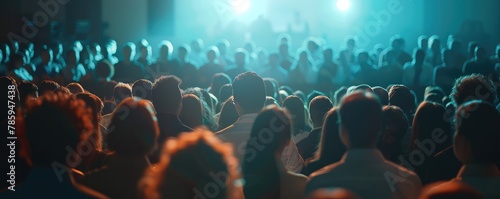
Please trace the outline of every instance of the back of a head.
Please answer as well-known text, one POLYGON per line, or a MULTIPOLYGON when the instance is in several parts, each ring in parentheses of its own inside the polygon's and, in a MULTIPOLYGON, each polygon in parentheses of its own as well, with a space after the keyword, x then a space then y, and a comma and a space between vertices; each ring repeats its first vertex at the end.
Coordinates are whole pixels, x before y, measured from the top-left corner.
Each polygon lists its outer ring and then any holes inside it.
POLYGON ((65 87, 69 89, 72 94, 84 93, 85 92, 84 88, 78 83, 75 82, 71 83, 70 83, 65 87))
POLYGON ((266 91, 266 96, 269 96, 275 98, 277 97, 278 89, 276 84, 276 80, 275 80, 271 78, 263 78, 264 83, 266 91))
POLYGON ((103 86, 104 86, 104 96, 98 96, 103 100, 112 100, 113 98, 114 89, 118 82, 114 81, 108 81, 110 82, 106 82, 103 86))
POLYGON ((399 107, 395 106, 384 106, 382 110, 382 124, 381 133, 378 142, 378 147, 384 155, 385 158, 392 161, 396 160, 400 154, 401 150, 401 141, 405 135, 408 131, 409 127, 409 123, 403 111, 399 107))
MULTIPOLYGON (((498 152, 500 148, 498 144, 500 141, 500 114, 492 104, 484 101, 472 101, 466 103, 459 107, 456 116, 456 133, 455 137, 462 136, 470 144, 469 153, 471 153, 473 163, 491 163, 498 162, 500 157, 499 157, 498 152)), ((455 141, 455 152, 465 149, 459 149, 455 141)))
POLYGON ((19 95, 22 105, 23 107, 26 101, 27 100, 34 99, 38 97, 38 87, 33 83, 27 81, 23 81, 18 85, 19 95))
POLYGON ((436 103, 425 101, 420 104, 415 114, 412 124, 412 130, 410 142, 410 150, 417 150, 420 142, 430 141, 435 143, 435 153, 439 152, 451 146, 451 124, 445 108, 441 105, 436 103))
POLYGON ((498 102, 498 98, 497 94, 496 87, 492 81, 485 76, 478 74, 471 74, 473 75, 463 76, 456 80, 454 86, 450 95, 452 97, 452 101, 455 105, 457 107, 468 101, 477 100, 483 100, 493 104, 495 104, 498 102))
POLYGON ((333 107, 335 108, 330 109, 326 115, 323 125, 319 148, 318 147, 318 152, 320 152, 316 154, 316 159, 328 160, 332 163, 340 160, 346 149, 345 145, 342 142, 339 135, 339 116, 338 107, 333 107))
POLYGON ((132 90, 130 86, 130 85, 123 83, 118 83, 115 87, 113 92, 114 100, 116 104, 120 104, 123 100, 127 98, 132 97, 132 90))
POLYGON ((482 195, 476 190, 470 186, 466 184, 459 181, 451 181, 437 185, 435 184, 428 185, 426 189, 423 190, 421 195, 420 195, 419 199, 483 199, 482 195))
POLYGON ((309 130, 307 125, 306 118, 306 112, 303 101, 298 97, 293 95, 286 98, 283 103, 282 106, 284 108, 289 112, 292 118, 294 128, 293 131, 295 135, 301 131, 305 131, 309 130))
MULTIPOLYGON (((382 107, 374 95, 370 93, 359 92, 355 92, 344 97, 339 106, 339 114, 342 133, 347 135, 349 140, 347 144, 349 148, 369 148, 374 147, 381 127, 382 107)), ((345 138, 343 138, 343 139, 345 143, 345 138)))
POLYGON ((155 146, 157 137, 159 133, 159 129, 153 108, 148 101, 137 98, 127 98, 119 104, 111 119, 110 128, 111 126, 107 139, 109 149, 121 155, 132 156, 143 156, 151 151, 155 146))
POLYGON ((72 167, 68 161, 67 163, 68 147, 76 152, 76 148, 80 141, 86 140, 90 135, 94 127, 91 122, 92 116, 84 109, 85 105, 83 101, 79 100, 74 96, 59 94, 46 94, 35 100, 28 101, 24 110, 19 116, 24 115, 24 117, 18 117, 17 127, 20 139, 24 139, 21 146, 21 150, 25 150, 34 166, 49 166, 55 162, 72 167))
POLYGON ((181 92, 179 88, 181 81, 178 77, 174 76, 163 76, 158 78, 153 85, 152 90, 152 101, 154 105, 157 112, 160 113, 166 113, 177 114, 180 110, 181 103, 182 97, 181 92))
POLYGON ((411 114, 415 108, 415 96, 414 96, 409 88, 403 85, 393 85, 389 91, 389 105, 393 105, 397 106, 403 110, 407 116, 411 114))
POLYGON ((245 179, 244 193, 246 198, 265 198, 270 196, 279 198, 280 192, 280 172, 285 172, 282 165, 279 164, 282 152, 291 139, 291 122, 286 112, 275 106, 270 106, 261 111, 253 124, 249 139, 256 141, 251 144, 247 144, 245 158, 242 166, 245 179))
POLYGON ((115 70, 113 64, 107 60, 100 60, 96 65, 96 70, 95 68, 97 78, 106 79, 110 79, 114 76, 115 70))
POLYGON ((230 84, 232 83, 231 80, 227 74, 223 73, 217 73, 212 77, 211 88, 211 93, 214 94, 218 94, 219 90, 222 86, 226 84, 230 84))
POLYGON ((206 190, 207 185, 214 184, 218 188, 216 193, 209 191, 210 197, 220 199, 227 198, 231 198, 232 187, 236 185, 231 180, 236 178, 238 174, 237 167, 237 160, 232 154, 232 150, 230 146, 223 143, 215 137, 213 133, 202 129, 198 129, 189 133, 184 133, 175 138, 168 140, 165 145, 165 150, 162 156, 162 159, 155 169, 148 170, 139 185, 145 195, 145 198, 191 198, 200 197, 199 193, 203 193, 207 194, 206 190))
POLYGON ((257 73, 251 72, 246 72, 237 76, 232 84, 233 88, 233 93, 234 101, 240 109, 247 113, 256 113, 260 111, 263 107, 266 99, 266 93, 264 83, 261 77, 256 74, 257 73))
POLYGON ((305 103, 306 101, 306 106, 310 104, 313 99, 318 96, 326 96, 326 94, 322 92, 315 90, 311 91, 307 96, 306 99, 305 103))
POLYGON ((144 99, 151 100, 151 95, 153 83, 150 81, 146 79, 140 79, 136 81, 135 81, 132 86, 132 93, 134 97, 138 97, 144 99))
POLYGON ((309 104, 309 111, 310 117, 315 127, 318 125, 316 125, 317 123, 320 127, 322 124, 327 112, 332 108, 333 108, 333 105, 331 101, 328 97, 324 96, 318 96, 314 98, 313 98, 309 104))
POLYGON ((221 130, 231 125, 236 122, 238 118, 238 114, 235 107, 234 103, 231 102, 233 101, 232 97, 230 97, 224 102, 221 109, 220 114, 218 121, 219 130, 221 130))
POLYGON ((46 92, 53 93, 54 91, 55 90, 61 86, 56 82, 51 80, 43 80, 43 81, 39 83, 38 87, 38 91, 40 95, 42 95, 46 93, 46 92))
POLYGON ((203 115, 203 113, 202 104, 200 100, 196 95, 192 94, 187 94, 182 97, 182 106, 181 110, 179 114, 179 118, 183 124, 184 124, 192 128, 194 128, 203 125, 202 121, 203 115))
POLYGON ((343 87, 339 88, 339 89, 335 91, 334 96, 334 100, 333 102, 336 107, 340 102, 342 98, 343 98, 347 91, 347 88, 346 87, 343 87))
POLYGON ((232 96, 232 85, 230 84, 226 84, 220 88, 219 91, 218 96, 218 100, 222 102, 226 101, 228 98, 232 96))
POLYGON ((376 86, 372 88, 374 94, 377 95, 378 99, 379 99, 381 104, 384 105, 388 105, 389 101, 389 95, 387 90, 379 86, 376 86))

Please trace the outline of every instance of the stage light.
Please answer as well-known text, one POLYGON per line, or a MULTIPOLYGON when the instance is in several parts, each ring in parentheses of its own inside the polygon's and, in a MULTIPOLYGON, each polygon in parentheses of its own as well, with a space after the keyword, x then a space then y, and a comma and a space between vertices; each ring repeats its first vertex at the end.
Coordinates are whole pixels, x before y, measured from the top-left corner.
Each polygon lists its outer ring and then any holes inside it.
POLYGON ((337 0, 336 2, 336 6, 338 10, 343 11, 347 11, 350 7, 350 1, 348 0, 337 0))
POLYGON ((247 12, 250 9, 251 5, 250 0, 231 0, 231 5, 233 9, 236 14, 243 14, 247 12))

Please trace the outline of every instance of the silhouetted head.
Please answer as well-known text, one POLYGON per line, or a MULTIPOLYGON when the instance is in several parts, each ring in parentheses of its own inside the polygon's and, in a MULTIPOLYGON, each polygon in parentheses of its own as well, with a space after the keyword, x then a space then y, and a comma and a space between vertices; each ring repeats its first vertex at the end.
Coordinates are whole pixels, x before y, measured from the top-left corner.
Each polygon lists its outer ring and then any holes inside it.
POLYGON ((159 129, 153 107, 147 100, 143 100, 139 98, 127 98, 118 105, 112 116, 110 126, 112 126, 107 137, 108 145, 109 149, 120 155, 131 156, 143 156, 147 154, 155 148, 157 139, 159 134, 159 129))
POLYGON ((280 44, 279 47, 279 51, 280 55, 288 55, 289 53, 289 48, 288 44, 280 44))
POLYGON ((292 118, 293 128, 292 130, 294 135, 296 135, 302 132, 311 130, 310 129, 308 123, 307 125, 306 116, 306 111, 304 106, 304 102, 298 97, 293 95, 292 96, 288 96, 284 101, 282 105, 282 107, 286 109, 290 114, 291 118, 292 118))
POLYGON ((128 42, 123 48, 123 52, 124 60, 127 61, 132 61, 134 59, 136 52, 136 45, 134 43, 130 42, 128 42))
POLYGON ((77 148, 81 142, 85 142, 90 136, 94 127, 92 123, 92 116, 89 112, 85 110, 85 103, 74 96, 70 95, 56 94, 51 94, 42 96, 36 100, 28 101, 24 110, 17 115, 25 117, 18 117, 16 121, 16 128, 19 138, 23 140, 21 143, 21 154, 26 154, 34 167, 41 166, 49 167, 56 162, 71 168, 77 166, 67 161, 68 154, 68 150, 79 151, 77 148))
POLYGON ((341 129, 341 137, 344 144, 350 148, 373 148, 376 146, 376 142, 381 129, 381 125, 382 109, 380 104, 376 98, 372 93, 359 92, 355 92, 344 97, 339 106, 339 113, 341 129))
POLYGON ((323 56, 325 61, 332 61, 333 59, 333 48, 329 47, 325 48, 324 48, 323 52, 323 56))
POLYGON ((91 120, 94 126, 94 130, 92 131, 92 135, 91 135, 95 141, 93 142, 92 143, 97 150, 102 150, 102 135, 100 129, 100 122, 102 118, 101 114, 103 106, 103 102, 96 95, 89 93, 79 93, 74 96, 79 99, 85 102, 85 108, 90 109, 91 111, 92 116, 91 120))
POLYGON ((204 47, 202 46, 204 46, 203 41, 203 40, 199 38, 197 39, 196 39, 192 41, 190 46, 192 51, 197 53, 201 52, 204 47))
POLYGON ((53 58, 53 51, 49 48, 43 48, 40 53, 40 54, 42 61, 43 64, 48 64, 52 62, 53 58))
POLYGON ((321 127, 323 124, 323 122, 328 111, 333 108, 333 105, 329 98, 325 96, 318 96, 314 98, 313 98, 309 104, 309 111, 310 117, 315 128, 321 127))
POLYGON ((153 85, 152 90, 152 101, 157 113, 166 113, 178 115, 182 105, 182 98, 181 91, 179 87, 181 81, 178 77, 174 76, 163 76, 158 78, 153 85))
POLYGON ((238 114, 236 110, 235 106, 233 102, 233 98, 231 97, 230 97, 225 101, 224 101, 222 106, 221 109, 219 118, 218 123, 218 129, 221 130, 231 125, 236 122, 238 118, 238 114))
POLYGON ((500 141, 500 114, 493 105, 487 102, 474 100, 466 103, 459 107, 456 114, 456 130, 454 140, 454 148, 456 157, 465 165, 473 163, 478 164, 491 164, 499 161, 498 151, 500 150, 500 146, 498 144, 500 141))
POLYGON ((43 95, 47 93, 53 93, 54 91, 55 90, 61 86, 56 82, 51 80, 42 80, 44 81, 40 82, 38 86, 39 90, 38 90, 40 95, 43 95))
POLYGON ((429 46, 428 44, 429 50, 430 50, 434 52, 440 52, 441 50, 441 45, 439 36, 435 35, 434 35, 429 38, 429 46))
POLYGON ((279 66, 279 54, 277 53, 271 53, 270 55, 269 53, 268 64, 271 66, 279 66))
POLYGON ((70 66, 75 67, 79 62, 79 57, 80 59, 79 55, 81 55, 74 49, 69 49, 67 53, 67 57, 66 62, 67 60, 67 65, 70 66))
POLYGON ((164 40, 160 42, 159 47, 159 51, 160 59, 164 59, 165 60, 169 58, 173 52, 173 46, 171 42, 166 40, 164 40))
POLYGON ((396 162, 398 158, 401 154, 401 141, 407 133, 409 128, 409 124, 407 119, 403 111, 399 107, 395 106, 383 106, 382 111, 382 123, 381 132, 379 137, 377 146, 382 153, 386 159, 391 161, 396 162))
POLYGON ((442 58, 445 65, 446 66, 452 66, 454 64, 454 60, 453 51, 448 49, 443 49, 442 52, 442 58))
POLYGON ((96 65, 96 74, 97 78, 103 79, 106 80, 111 80, 111 79, 114 75, 114 67, 112 63, 107 60, 100 60, 96 65))
POLYGON ((416 107, 415 101, 415 97, 411 91, 410 89, 403 85, 395 85, 390 88, 389 93, 389 105, 393 105, 397 106, 403 110, 407 116, 411 116, 412 113, 416 107))
POLYGON ((460 41, 459 40, 455 40, 451 43, 451 47, 450 49, 454 52, 460 52, 462 47, 462 45, 460 41))
POLYGON ((434 143, 434 148, 431 155, 432 156, 441 151, 451 146, 451 124, 445 108, 441 105, 432 102, 424 101, 418 107, 413 120, 412 125, 412 129, 409 148, 411 150, 420 150, 419 145, 426 143, 434 143))
POLYGON ((236 159, 232 153, 232 147, 228 144, 223 143, 215 137, 214 133, 200 128, 192 132, 180 134, 178 137, 170 139, 165 143, 161 161, 154 168, 148 169, 139 184, 144 198, 195 198, 199 196, 199 193, 205 192, 207 185, 212 185, 217 186, 217 193, 210 191, 211 197, 219 199, 230 198, 234 193, 234 187, 238 186, 235 181, 238 175, 238 164, 236 159))
POLYGON ((418 37, 418 48, 420 49, 427 50, 428 46, 428 40, 427 36, 423 35, 422 35, 418 37))
POLYGON ((271 78, 263 78, 264 84, 265 84, 266 92, 266 96, 269 96, 274 98, 277 97, 278 91, 276 80, 275 80, 271 78))
POLYGON ((220 89, 223 85, 228 84, 232 84, 232 81, 227 74, 223 73, 216 73, 212 78, 210 92, 211 93, 215 95, 218 95, 220 89))
POLYGON ((368 63, 368 62, 370 59, 369 55, 367 51, 359 51, 357 54, 357 58, 358 64, 363 64, 368 63))
POLYGON ((415 49, 414 54, 414 56, 415 62, 419 63, 423 63, 425 59, 425 51, 420 49, 415 49))
POLYGON ((196 95, 192 94, 187 94, 182 97, 182 106, 181 110, 179 114, 179 118, 181 122, 189 127, 194 128, 202 126, 203 124, 202 119, 203 121, 203 111, 202 104, 200 100, 196 95))
POLYGON ((252 41, 247 41, 244 45, 244 47, 243 47, 248 53, 252 53, 256 50, 256 46, 254 42, 252 41))
POLYGON ((225 56, 227 52, 229 49, 230 45, 229 41, 225 40, 221 40, 217 45, 217 46, 219 50, 221 55, 224 56, 225 56))
POLYGON ((71 82, 73 83, 70 83, 66 86, 70 91, 73 95, 74 94, 84 93, 85 91, 81 84, 80 84, 76 82, 71 82))
POLYGON ((219 57, 220 53, 217 47, 213 46, 212 46, 208 48, 206 56, 207 56, 207 60, 210 62, 214 62, 215 59, 219 57))
POLYGON ((189 46, 185 44, 181 45, 178 49, 177 55, 179 59, 184 61, 187 57, 191 50, 189 46))
POLYGON ((146 39, 142 39, 138 42, 137 47, 140 54, 140 57, 144 59, 148 59, 150 58, 152 53, 152 49, 149 43, 146 39))
POLYGON ((496 104, 498 101, 497 93, 496 89, 497 89, 493 82, 486 77, 482 75, 478 74, 471 74, 473 75, 463 76, 456 80, 454 86, 450 95, 455 106, 458 107, 464 103, 468 101, 475 100, 483 100, 493 104, 496 104))
POLYGON ((26 101, 30 100, 30 101, 35 99, 38 98, 38 88, 34 83, 26 81, 23 81, 19 83, 17 87, 19 91, 19 95, 22 108, 23 107, 25 106, 26 101))
POLYGON ((130 86, 130 85, 123 83, 119 82, 114 88, 113 94, 114 98, 115 104, 120 104, 123 100, 127 98, 132 97, 132 89, 130 86))
POLYGON ((374 94, 377 95, 378 98, 382 106, 383 105, 388 105, 389 103, 389 95, 387 90, 379 86, 376 86, 372 88, 374 94))
POLYGON ((482 47, 476 47, 475 50, 474 55, 476 60, 479 61, 483 61, 489 58, 488 57, 488 56, 485 49, 482 47))
POLYGON ((134 97, 137 97, 148 100, 152 101, 152 91, 153 83, 150 81, 146 79, 140 79, 136 81, 135 81, 132 86, 132 93, 134 97))
POLYGON ((235 62, 235 63, 238 67, 242 67, 246 65, 247 61, 248 52, 245 49, 239 48, 238 49, 237 48, 234 56, 235 62))
POLYGON ((255 113, 259 112, 263 108, 266 97, 265 85, 261 77, 253 72, 246 72, 237 76, 232 84, 234 101, 237 110, 240 116, 244 114, 251 113, 255 113))
POLYGON ((468 43, 468 48, 469 58, 473 58, 475 55, 475 50, 478 45, 477 41, 472 41, 468 43))

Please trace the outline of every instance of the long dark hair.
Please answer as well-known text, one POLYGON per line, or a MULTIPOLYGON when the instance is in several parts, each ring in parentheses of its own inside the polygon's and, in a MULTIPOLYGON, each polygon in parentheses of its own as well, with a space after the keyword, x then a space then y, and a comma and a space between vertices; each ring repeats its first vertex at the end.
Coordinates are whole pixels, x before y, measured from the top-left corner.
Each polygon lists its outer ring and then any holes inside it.
POLYGON ((307 165, 306 174, 309 174, 323 167, 341 160, 342 157, 346 150, 345 146, 342 142, 340 138, 339 131, 339 125, 338 108, 334 107, 328 112, 326 116, 323 124, 321 136, 320 143, 316 152, 314 159, 310 161, 307 165))
POLYGON ((272 105, 262 111, 257 117, 252 127, 250 138, 256 140, 255 145, 247 144, 245 158, 243 162, 243 174, 245 179, 244 194, 247 199, 280 198, 280 174, 286 171, 280 159, 281 153, 286 145, 291 141, 291 129, 290 120, 285 110, 281 110, 276 106, 272 105))
POLYGON ((293 129, 292 128, 293 135, 297 135, 298 134, 302 131, 310 131, 311 129, 306 120, 306 112, 303 101, 297 96, 293 95, 288 97, 283 101, 282 107, 287 109, 292 117, 293 129))
POLYGON ((436 148, 432 154, 432 156, 441 151, 451 146, 452 145, 451 138, 451 124, 449 118, 445 109, 443 106, 436 103, 426 101, 420 104, 417 110, 413 120, 411 137, 409 147, 411 151, 419 149, 417 142, 421 142, 425 140, 430 140, 434 142, 433 138, 433 134, 437 133, 441 134, 442 133, 448 137, 444 142, 440 143, 435 143, 436 148))

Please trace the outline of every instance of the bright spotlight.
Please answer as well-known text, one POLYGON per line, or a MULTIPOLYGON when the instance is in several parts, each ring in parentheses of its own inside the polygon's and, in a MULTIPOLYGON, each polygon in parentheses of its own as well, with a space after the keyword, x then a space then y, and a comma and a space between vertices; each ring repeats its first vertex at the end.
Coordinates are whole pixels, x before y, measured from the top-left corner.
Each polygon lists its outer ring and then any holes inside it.
POLYGON ((343 11, 347 11, 350 7, 350 1, 348 0, 337 0, 336 2, 336 6, 338 10, 343 11))
POLYGON ((251 5, 250 0, 231 0, 231 5, 233 9, 236 14, 243 14, 247 12, 250 8, 251 5))

